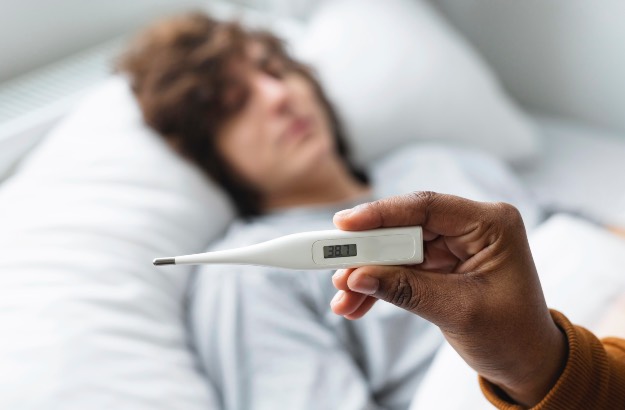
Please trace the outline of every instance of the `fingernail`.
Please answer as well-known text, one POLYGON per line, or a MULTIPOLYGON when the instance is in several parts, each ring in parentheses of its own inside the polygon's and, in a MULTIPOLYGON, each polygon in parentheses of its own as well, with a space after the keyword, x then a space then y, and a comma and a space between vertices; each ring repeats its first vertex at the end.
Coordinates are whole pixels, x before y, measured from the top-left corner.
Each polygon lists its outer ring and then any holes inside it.
POLYGON ((353 291, 360 293, 369 295, 373 295, 377 291, 379 287, 379 279, 368 276, 361 276, 352 284, 348 283, 349 288, 353 291))
POLYGON ((335 216, 342 217, 343 217, 347 216, 353 212, 353 208, 349 208, 351 209, 346 209, 339 211, 335 213, 335 216))
POLYGON ((331 301, 330 304, 333 305, 339 302, 343 297, 345 293, 344 291, 340 290, 335 294, 335 295, 331 301))
POLYGON ((339 278, 345 274, 345 269, 339 269, 333 274, 332 279, 335 280, 339 279, 339 278))

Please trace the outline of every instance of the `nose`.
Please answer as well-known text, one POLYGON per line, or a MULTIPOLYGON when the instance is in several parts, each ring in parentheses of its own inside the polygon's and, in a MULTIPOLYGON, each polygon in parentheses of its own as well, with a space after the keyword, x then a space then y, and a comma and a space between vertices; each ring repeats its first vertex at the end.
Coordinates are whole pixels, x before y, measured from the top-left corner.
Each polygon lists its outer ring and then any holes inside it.
POLYGON ((282 114, 288 112, 290 108, 290 98, 289 91, 285 83, 280 79, 260 72, 257 77, 255 83, 256 93, 268 111, 274 114, 282 114))

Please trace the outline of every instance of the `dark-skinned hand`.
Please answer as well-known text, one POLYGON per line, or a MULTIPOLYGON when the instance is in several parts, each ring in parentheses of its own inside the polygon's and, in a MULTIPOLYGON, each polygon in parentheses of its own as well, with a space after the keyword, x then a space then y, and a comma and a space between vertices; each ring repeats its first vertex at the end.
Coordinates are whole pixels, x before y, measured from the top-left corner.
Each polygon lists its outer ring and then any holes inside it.
POLYGON ((481 203, 453 196, 428 192, 417 192, 365 204, 337 213, 333 221, 339 229, 352 231, 387 227, 422 226, 424 238, 424 262, 418 265, 406 266, 370 266, 337 271, 332 280, 338 291, 331 305, 334 312, 349 319, 357 319, 365 315, 377 300, 386 301, 427 319, 439 327, 448 341, 464 360, 483 377, 497 385, 519 404, 530 406, 539 402, 556 382, 566 362, 567 348, 565 336, 555 324, 547 307, 531 253, 521 215, 513 206, 503 203, 481 203))

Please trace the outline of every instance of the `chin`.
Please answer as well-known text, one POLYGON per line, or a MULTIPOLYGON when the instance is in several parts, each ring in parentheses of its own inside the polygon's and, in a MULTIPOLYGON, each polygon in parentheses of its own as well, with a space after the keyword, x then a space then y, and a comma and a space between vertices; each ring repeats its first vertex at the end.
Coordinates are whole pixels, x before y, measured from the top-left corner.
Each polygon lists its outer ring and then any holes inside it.
POLYGON ((330 164, 337 159, 337 155, 331 145, 326 146, 321 144, 314 149, 310 149, 292 156, 288 159, 292 164, 293 162, 292 173, 296 180, 300 180, 302 178, 308 178, 312 175, 319 172, 320 169, 325 168, 330 164))
POLYGON ((315 138, 310 140, 307 147, 302 147, 302 160, 306 158, 314 163, 318 163, 327 161, 332 159, 337 156, 336 150, 332 140, 325 138, 315 138))

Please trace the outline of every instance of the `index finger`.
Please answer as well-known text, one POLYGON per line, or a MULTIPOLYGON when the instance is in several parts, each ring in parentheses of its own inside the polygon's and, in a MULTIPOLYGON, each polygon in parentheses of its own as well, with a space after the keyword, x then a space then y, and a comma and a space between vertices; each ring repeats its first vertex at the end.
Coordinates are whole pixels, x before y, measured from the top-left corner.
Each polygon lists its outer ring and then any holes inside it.
POLYGON ((451 236, 458 236, 463 235, 477 228, 482 221, 486 221, 492 204, 478 202, 455 196, 426 191, 419 191, 411 193, 392 197, 360 205, 354 208, 336 213, 333 222, 339 229, 353 231, 390 227, 409 226, 421 226, 426 230, 438 235, 451 236))

